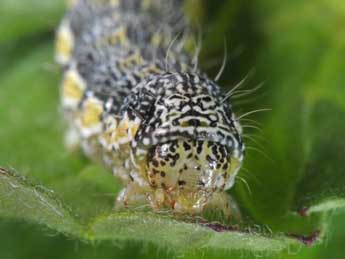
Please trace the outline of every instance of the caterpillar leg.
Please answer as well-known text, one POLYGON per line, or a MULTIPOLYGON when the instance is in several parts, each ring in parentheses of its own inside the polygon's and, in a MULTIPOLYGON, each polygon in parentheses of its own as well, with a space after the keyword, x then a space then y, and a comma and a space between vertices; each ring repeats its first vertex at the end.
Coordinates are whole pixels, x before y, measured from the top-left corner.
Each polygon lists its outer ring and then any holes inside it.
POLYGON ((238 206, 236 201, 235 200, 232 196, 225 192, 217 192, 212 195, 211 199, 208 204, 207 203, 206 209, 210 211, 217 211, 221 213, 225 219, 231 221, 240 222, 242 217, 238 206))
POLYGON ((71 126, 66 130, 64 138, 64 142, 65 146, 69 152, 75 152, 81 149, 81 140, 80 135, 78 131, 75 127, 71 126))
POLYGON ((163 190, 158 188, 159 189, 154 189, 150 187, 146 188, 141 186, 135 182, 130 182, 119 194, 116 200, 115 209, 132 208, 147 207, 157 211, 161 210, 164 206, 166 201, 165 200, 165 195, 163 190))
POLYGON ((115 205, 115 209, 118 210, 131 207, 139 207, 144 205, 148 205, 147 192, 147 191, 140 186, 135 182, 130 182, 125 188, 121 190, 117 197, 115 205))

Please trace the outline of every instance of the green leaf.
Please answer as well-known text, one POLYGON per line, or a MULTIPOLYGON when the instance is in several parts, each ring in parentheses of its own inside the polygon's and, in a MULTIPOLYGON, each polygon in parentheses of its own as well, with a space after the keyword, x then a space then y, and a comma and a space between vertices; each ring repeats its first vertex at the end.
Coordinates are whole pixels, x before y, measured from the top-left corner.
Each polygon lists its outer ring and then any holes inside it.
MULTIPOLYGON (((311 242, 320 230, 322 239, 328 228, 329 218, 326 212, 343 209, 345 204, 344 196, 345 176, 342 160, 345 149, 344 137, 345 94, 343 86, 345 62, 338 53, 344 53, 345 39, 341 29, 344 18, 344 5, 338 0, 327 1, 319 0, 311 5, 303 1, 257 1, 253 4, 235 1, 215 9, 203 8, 216 14, 205 20, 216 28, 205 43, 212 59, 217 48, 220 54, 223 47, 222 31, 230 35, 229 45, 238 44, 235 48, 229 48, 231 61, 236 63, 224 72, 224 81, 230 82, 246 74, 253 62, 258 71, 255 77, 256 81, 265 80, 264 90, 266 95, 254 98, 252 102, 235 107, 236 111, 271 107, 273 111, 255 117, 263 126, 264 142, 247 140, 248 150, 245 164, 240 176, 247 181, 250 191, 246 185, 238 181, 235 190, 244 218, 244 225, 239 229, 214 223, 188 222, 164 215, 140 211, 114 212, 113 207, 114 198, 120 189, 120 184, 103 168, 88 161, 80 154, 67 153, 63 144, 63 126, 59 118, 58 87, 60 73, 52 61, 53 51, 45 42, 43 33, 52 31, 61 13, 61 1, 38 2, 30 0, 26 6, 13 1, 3 0, 0 4, 0 21, 4 25, 0 29, 0 43, 7 43, 0 49, 0 124, 0 165, 6 168, 13 168, 20 173, 9 173, 7 169, 0 174, 0 217, 36 223, 78 240, 94 242, 109 240, 115 244, 134 243, 149 243, 169 251, 214 251, 218 254, 223 250, 227 255, 235 251, 257 253, 270 253, 299 248, 296 239, 311 242), (231 49, 236 53, 239 48, 244 54, 232 57, 231 49), (40 13, 49 18, 41 21, 40 13), (32 24, 28 23, 23 18, 30 17, 32 24), (262 149, 265 154, 259 153, 254 149, 262 149), (297 215, 299 210, 305 217, 297 215)), ((312 258, 316 249, 304 253, 306 258, 312 258)))
POLYGON ((60 201, 54 196, 54 192, 49 190, 42 186, 35 186, 27 182, 24 178, 4 170, 0 168, 0 198, 1 196, 0 205, 0 215, 4 218, 19 219, 29 221, 48 226, 48 227, 53 228, 60 232, 68 234, 80 235, 82 229, 79 224, 75 220, 68 209, 64 207, 60 201))
POLYGON ((304 208, 307 213, 325 211, 336 209, 345 209, 345 169, 340 165, 344 158, 345 150, 345 141, 344 137, 345 127, 345 120, 340 118, 345 118, 345 110, 340 107, 333 102, 326 100, 323 98, 318 98, 309 106, 308 117, 308 127, 305 131, 309 132, 308 137, 307 155, 305 167, 305 172, 298 186, 296 196, 296 207, 300 209, 304 208))
MULTIPOLYGON (((345 149, 344 134, 345 130, 344 117, 344 105, 345 95, 343 83, 345 78, 341 71, 345 69, 344 59, 339 58, 339 54, 345 51, 344 34, 334 33, 339 27, 339 21, 345 21, 345 17, 341 11, 344 6, 339 7, 339 1, 318 1, 313 6, 303 1, 285 2, 279 5, 270 0, 269 2, 257 3, 255 7, 259 15, 259 27, 265 36, 266 40, 258 54, 258 74, 266 76, 265 87, 268 94, 262 99, 265 106, 271 107, 273 111, 260 116, 266 143, 248 143, 264 151, 269 157, 249 151, 245 165, 255 178, 249 176, 247 180, 253 194, 249 196, 244 186, 238 185, 237 189, 242 202, 248 208, 255 219, 263 224, 267 224, 275 230, 289 231, 294 226, 285 220, 291 212, 299 212, 303 215, 317 211, 319 215, 330 210, 344 208, 345 168, 341 166, 345 149), (268 188, 269 192, 262 189, 268 188)), ((319 228, 324 228, 325 217, 320 216, 319 228)))
POLYGON ((293 245, 297 246, 297 241, 286 237, 267 237, 254 233, 244 233, 233 231, 217 232, 211 229, 197 224, 181 222, 174 219, 170 216, 163 216, 147 212, 111 212, 106 215, 99 215, 88 224, 82 224, 77 216, 73 214, 71 209, 67 209, 54 193, 41 186, 36 186, 27 182, 24 178, 2 169, 0 171, 0 194, 1 200, 0 213, 0 217, 4 218, 19 219, 32 222, 43 225, 72 237, 88 241, 114 240, 115 241, 139 241, 147 243, 153 243, 160 247, 169 248, 175 251, 185 251, 198 249, 247 250, 254 252, 263 252, 278 251, 293 245))
POLYGON ((46 1, 34 0, 26 0, 25 2, 9 0, 0 0, 0 44, 6 42, 19 38, 22 38, 28 35, 37 34, 53 29, 60 19, 64 9, 63 0, 46 1))

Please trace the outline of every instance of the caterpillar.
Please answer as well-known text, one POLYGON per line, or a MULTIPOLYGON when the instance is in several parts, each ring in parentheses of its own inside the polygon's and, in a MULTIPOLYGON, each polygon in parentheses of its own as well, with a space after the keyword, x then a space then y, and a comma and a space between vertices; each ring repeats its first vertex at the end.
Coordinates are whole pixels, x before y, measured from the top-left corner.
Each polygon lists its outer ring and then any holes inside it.
POLYGON ((79 0, 70 2, 70 7, 57 30, 56 51, 56 59, 63 69, 63 77, 61 85, 61 105, 68 128, 66 132, 66 142, 69 148, 81 148, 87 157, 104 164, 118 178, 122 181, 124 188, 117 196, 116 207, 121 208, 145 204, 154 210, 167 209, 179 215, 197 215, 210 208, 219 208, 227 215, 231 215, 233 205, 226 191, 234 185, 236 176, 243 162, 245 146, 242 137, 242 129, 239 121, 235 115, 227 94, 223 93, 219 85, 198 68, 196 59, 185 46, 186 39, 193 34, 188 20, 183 12, 183 0, 79 0))

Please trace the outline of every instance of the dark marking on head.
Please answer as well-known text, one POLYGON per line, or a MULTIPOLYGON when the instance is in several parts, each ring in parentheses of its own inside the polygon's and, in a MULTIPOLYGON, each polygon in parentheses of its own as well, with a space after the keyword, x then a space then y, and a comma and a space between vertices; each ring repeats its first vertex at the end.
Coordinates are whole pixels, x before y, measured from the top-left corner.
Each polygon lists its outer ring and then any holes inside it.
POLYGON ((179 180, 178 183, 179 186, 183 186, 187 183, 183 180, 179 180))
POLYGON ((183 146, 186 151, 191 150, 191 146, 186 142, 183 142, 183 146))

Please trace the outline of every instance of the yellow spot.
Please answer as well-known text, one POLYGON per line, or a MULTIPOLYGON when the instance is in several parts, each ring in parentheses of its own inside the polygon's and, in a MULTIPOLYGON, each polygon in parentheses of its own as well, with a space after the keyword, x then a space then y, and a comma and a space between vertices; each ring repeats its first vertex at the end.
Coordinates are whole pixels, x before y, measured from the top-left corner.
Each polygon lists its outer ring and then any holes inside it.
POLYGON ((117 134, 118 138, 129 137, 130 139, 134 138, 139 127, 139 125, 135 123, 126 120, 121 122, 117 130, 117 134))
POLYGON ((66 5, 68 8, 72 8, 76 6, 78 0, 68 0, 66 1, 66 5))
POLYGON ((80 117, 81 126, 85 128, 90 128, 100 123, 100 117, 103 111, 102 105, 100 101, 94 98, 88 98, 83 104, 83 108, 80 117))
POLYGON ((133 124, 131 128, 130 129, 129 134, 131 135, 128 135, 132 138, 134 138, 138 130, 139 126, 138 124, 133 124))
POLYGON ((114 7, 118 7, 120 5, 120 1, 118 0, 110 0, 109 3, 110 5, 114 7))
POLYGON ((181 127, 188 127, 189 125, 190 124, 186 121, 185 121, 181 123, 181 127))
POLYGON ((135 136, 139 127, 139 125, 126 119, 122 120, 114 132, 114 133, 112 137, 112 143, 119 143, 121 144, 125 142, 131 141, 135 136))
POLYGON ((96 4, 100 6, 109 5, 107 6, 114 7, 118 7, 120 4, 120 0, 93 0, 95 3, 96 4))
POLYGON ((161 45, 163 39, 162 38, 160 34, 159 33, 155 33, 152 37, 151 42, 154 46, 160 46, 160 43, 161 45))
POLYGON ((139 52, 137 52, 132 55, 128 57, 121 62, 122 67, 124 67, 128 68, 138 64, 142 64, 143 62, 143 58, 139 52))
POLYGON ((138 76, 141 76, 139 77, 144 78, 148 76, 146 75, 153 74, 159 74, 163 73, 163 71, 155 65, 151 65, 147 67, 145 67, 139 71, 138 72, 138 76))
POLYGON ((130 124, 128 120, 122 120, 119 125, 117 129, 116 128, 115 136, 114 140, 117 141, 122 138, 126 138, 128 135, 128 131, 130 126, 129 126, 130 124))
POLYGON ((158 74, 164 72, 155 65, 152 65, 148 67, 147 70, 149 73, 157 73, 158 74))
POLYGON ((126 150, 126 146, 135 136, 138 130, 139 126, 138 122, 131 121, 125 118, 118 122, 114 117, 110 116, 103 121, 106 126, 106 128, 101 137, 102 145, 103 145, 110 149, 114 146, 119 147, 121 144, 121 152, 126 150))
POLYGON ((60 26, 57 33, 56 44, 56 60, 59 64, 64 65, 65 65, 70 61, 72 53, 74 46, 74 38, 70 27, 68 23, 69 22, 64 21, 60 26))
POLYGON ((152 0, 142 0, 142 9, 145 10, 149 9, 152 5, 153 4, 152 0))
POLYGON ((83 95, 86 87, 85 83, 76 70, 72 69, 65 73, 64 79, 62 83, 62 95, 64 106, 71 106, 69 107, 77 106, 83 95))
POLYGON ((108 36, 104 39, 105 43, 108 43, 113 45, 118 44, 126 44, 127 42, 127 28, 123 26, 119 28, 118 29, 118 30, 112 34, 108 36))

